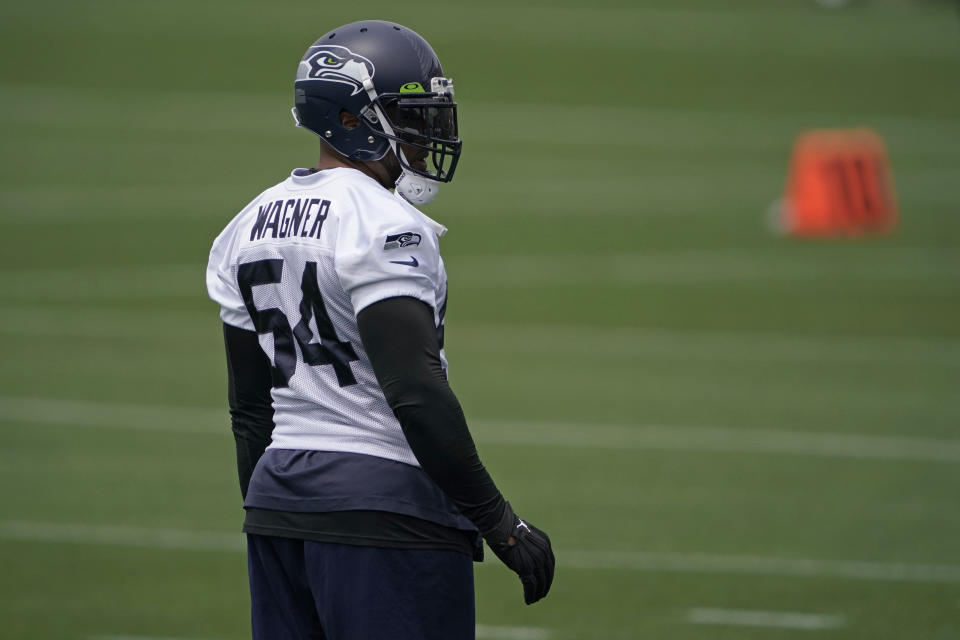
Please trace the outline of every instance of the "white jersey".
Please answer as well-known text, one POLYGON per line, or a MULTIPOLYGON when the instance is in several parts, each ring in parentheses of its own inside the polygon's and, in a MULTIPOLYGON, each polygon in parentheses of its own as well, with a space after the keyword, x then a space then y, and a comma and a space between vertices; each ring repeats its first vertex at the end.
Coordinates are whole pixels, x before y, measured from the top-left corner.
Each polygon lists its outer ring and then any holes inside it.
POLYGON ((299 168, 281 183, 263 192, 235 217, 213 243, 206 274, 209 296, 221 306, 221 319, 229 325, 258 332, 260 345, 272 364, 274 425, 271 448, 350 452, 370 455, 419 466, 387 402, 361 343, 355 315, 370 304, 390 297, 411 296, 432 306, 438 331, 442 328, 447 282, 437 240, 447 230, 358 170, 335 168, 312 173, 299 168))

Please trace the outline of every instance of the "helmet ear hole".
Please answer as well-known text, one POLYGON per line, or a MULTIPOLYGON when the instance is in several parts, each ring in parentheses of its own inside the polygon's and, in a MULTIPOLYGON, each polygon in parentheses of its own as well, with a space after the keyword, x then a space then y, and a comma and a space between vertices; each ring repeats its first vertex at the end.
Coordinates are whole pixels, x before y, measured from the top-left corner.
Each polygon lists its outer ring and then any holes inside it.
POLYGON ((346 130, 351 131, 360 126, 360 122, 356 116, 345 109, 342 109, 339 113, 340 123, 346 130))

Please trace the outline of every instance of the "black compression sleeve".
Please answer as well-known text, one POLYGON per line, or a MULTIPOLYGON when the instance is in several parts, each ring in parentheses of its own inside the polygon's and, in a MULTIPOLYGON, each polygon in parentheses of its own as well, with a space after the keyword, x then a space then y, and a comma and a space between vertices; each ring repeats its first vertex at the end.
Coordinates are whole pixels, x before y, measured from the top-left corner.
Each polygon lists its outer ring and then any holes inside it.
POLYGON ((438 339, 432 309, 424 303, 411 297, 395 297, 372 304, 357 315, 358 325, 363 344, 388 403, 399 421, 409 445, 424 470, 453 501, 464 515, 485 535, 495 530, 504 515, 506 502, 480 460, 458 401, 449 386, 441 364, 438 339))
POLYGON ((257 334, 253 331, 245 330, 224 323, 223 329, 226 351, 228 378, 228 395, 232 429, 235 438, 239 481, 242 495, 245 498, 253 469, 269 443, 273 426, 273 413, 271 391, 272 384, 270 362, 260 347, 257 334))

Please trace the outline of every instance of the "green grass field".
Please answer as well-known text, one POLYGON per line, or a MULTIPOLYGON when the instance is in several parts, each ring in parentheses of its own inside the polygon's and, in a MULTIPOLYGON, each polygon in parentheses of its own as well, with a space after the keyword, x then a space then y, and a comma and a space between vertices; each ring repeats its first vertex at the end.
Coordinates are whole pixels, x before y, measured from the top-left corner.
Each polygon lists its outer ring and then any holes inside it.
POLYGON ((294 65, 312 39, 335 25, 368 16, 406 22, 431 40, 457 84, 465 153, 456 179, 426 211, 452 229, 442 243, 453 292, 446 327, 451 374, 486 463, 517 510, 553 536, 559 562, 554 590, 544 603, 525 608, 516 579, 494 561, 477 567, 479 637, 526 640, 789 638, 960 639, 960 11, 949 1, 866 0, 834 12, 801 0, 392 3, 240 2, 33 1, 0 6, 0 340, 0 638, 7 640, 237 640, 249 636, 246 579, 219 321, 202 282, 208 247, 221 226, 258 192, 315 159, 317 140, 291 125, 294 65), (790 240, 766 232, 764 211, 782 193, 792 138, 805 128, 871 126, 888 141, 902 222, 890 237, 855 240, 790 240))

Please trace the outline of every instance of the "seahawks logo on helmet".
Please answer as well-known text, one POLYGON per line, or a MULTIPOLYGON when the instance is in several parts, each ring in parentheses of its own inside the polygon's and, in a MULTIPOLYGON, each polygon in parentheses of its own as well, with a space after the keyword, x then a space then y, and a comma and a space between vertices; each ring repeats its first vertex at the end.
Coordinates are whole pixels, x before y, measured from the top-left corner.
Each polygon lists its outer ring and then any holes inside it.
POLYGON ((334 45, 324 45, 318 47, 307 57, 302 60, 298 68, 297 80, 313 80, 334 82, 347 85, 352 88, 351 96, 356 95, 363 90, 363 78, 368 77, 373 78, 375 70, 373 63, 365 57, 354 53, 345 47, 334 45))

